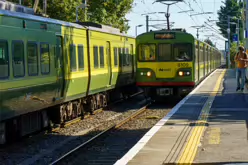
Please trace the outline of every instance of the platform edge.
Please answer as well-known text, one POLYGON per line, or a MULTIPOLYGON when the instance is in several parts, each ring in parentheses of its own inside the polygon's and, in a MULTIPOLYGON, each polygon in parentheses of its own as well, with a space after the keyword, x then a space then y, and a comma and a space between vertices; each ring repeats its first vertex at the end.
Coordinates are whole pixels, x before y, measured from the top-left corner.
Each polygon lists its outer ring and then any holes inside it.
POLYGON ((162 126, 170 119, 173 114, 177 112, 180 107, 200 88, 204 83, 218 71, 222 71, 227 69, 216 69, 201 82, 196 88, 192 91, 182 100, 175 106, 172 109, 166 116, 159 121, 135 144, 122 158, 117 161, 116 161, 114 165, 126 165, 145 145, 162 126))

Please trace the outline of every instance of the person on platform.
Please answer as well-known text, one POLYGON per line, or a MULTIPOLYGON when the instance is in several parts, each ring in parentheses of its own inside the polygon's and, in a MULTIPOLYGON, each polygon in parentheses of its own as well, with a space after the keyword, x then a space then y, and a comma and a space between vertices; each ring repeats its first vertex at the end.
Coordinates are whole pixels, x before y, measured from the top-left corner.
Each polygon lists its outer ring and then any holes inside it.
POLYGON ((245 72, 246 74, 246 69, 248 61, 248 58, 246 52, 244 52, 244 48, 245 47, 239 46, 238 50, 240 51, 235 55, 234 59, 237 64, 236 72, 237 86, 236 91, 240 90, 240 88, 242 92, 244 89, 245 81, 246 77, 245 72), (241 80, 241 85, 240 82, 240 78, 241 80))
MULTIPOLYGON (((247 78, 247 74, 245 74, 245 83, 248 83, 248 78, 247 78)), ((244 52, 247 52, 246 49, 244 49, 244 52)), ((246 68, 246 73, 247 73, 247 68, 246 68)), ((248 62, 247 65, 248 65, 248 62)), ((247 53, 246 53, 247 54, 247 53)), ((248 67, 248 66, 247 67, 248 67)))

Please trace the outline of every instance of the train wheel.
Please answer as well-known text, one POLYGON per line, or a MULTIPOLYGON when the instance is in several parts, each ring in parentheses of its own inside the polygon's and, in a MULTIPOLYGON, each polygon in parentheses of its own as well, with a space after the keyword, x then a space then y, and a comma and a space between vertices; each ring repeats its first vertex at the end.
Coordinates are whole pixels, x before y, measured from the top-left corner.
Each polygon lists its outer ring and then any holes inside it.
POLYGON ((60 123, 63 124, 65 122, 66 118, 66 108, 65 110, 66 106, 62 105, 60 107, 60 123))
POLYGON ((95 111, 95 102, 93 96, 90 100, 90 113, 92 116, 94 109, 95 111))
POLYGON ((73 119, 77 117, 78 117, 77 112, 77 106, 78 102, 76 101, 72 103, 72 107, 73 105, 72 110, 72 117, 73 119))
POLYGON ((83 113, 82 114, 83 110, 83 104, 80 102, 78 102, 77 105, 77 116, 81 116, 83 113))
POLYGON ((103 95, 103 107, 106 107, 107 105, 107 96, 105 95, 103 95))
POLYGON ((102 94, 97 94, 96 97, 96 109, 103 107, 102 106, 102 94))
POLYGON ((73 117, 73 105, 70 101, 67 106, 67 120, 71 120, 73 117))
POLYGON ((2 145, 6 143, 6 130, 5 123, 0 123, 0 145, 2 145))

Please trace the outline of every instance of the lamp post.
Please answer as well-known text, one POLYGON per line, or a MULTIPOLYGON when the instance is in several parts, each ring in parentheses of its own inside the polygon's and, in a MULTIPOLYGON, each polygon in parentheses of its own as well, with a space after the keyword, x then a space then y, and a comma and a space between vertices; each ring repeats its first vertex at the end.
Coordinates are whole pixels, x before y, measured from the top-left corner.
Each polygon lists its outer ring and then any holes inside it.
MULTIPOLYGON (((227 31, 228 35, 228 67, 230 70, 230 44, 231 46, 230 35, 231 31, 230 28, 230 24, 232 24, 232 22, 230 22, 230 19, 238 19, 238 24, 239 24, 239 18, 233 17, 232 17, 228 15, 228 27, 227 31)), ((239 28, 238 30, 238 41, 239 39, 239 28)), ((240 26, 238 25, 236 25, 236 27, 237 29, 237 26, 240 26)), ((239 42, 238 43, 239 45, 239 42)))
POLYGON ((191 26, 192 28, 196 28, 197 30, 197 40, 199 37, 199 29, 204 28, 202 27, 206 27, 203 25, 201 26, 191 26))
POLYGON ((228 16, 228 27, 227 31, 228 35, 228 55, 227 53, 228 57, 228 67, 226 68, 230 69, 230 16, 228 16))
POLYGON ((137 29, 138 27, 142 27, 144 25, 137 25, 135 28, 135 36, 137 36, 137 29))
POLYGON ((85 9, 84 13, 85 21, 87 21, 87 13, 86 9, 88 5, 87 4, 87 0, 85 0, 85 3, 84 4, 80 4, 80 5, 76 7, 76 22, 78 22, 78 9, 80 8, 84 8, 85 9))

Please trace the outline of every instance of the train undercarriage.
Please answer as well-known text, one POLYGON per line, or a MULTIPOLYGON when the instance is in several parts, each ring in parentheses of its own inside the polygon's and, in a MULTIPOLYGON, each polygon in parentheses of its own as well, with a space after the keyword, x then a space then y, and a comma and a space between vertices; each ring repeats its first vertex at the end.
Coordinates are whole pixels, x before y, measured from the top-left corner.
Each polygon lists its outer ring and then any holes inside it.
POLYGON ((163 86, 159 87, 155 86, 157 87, 142 87, 143 91, 144 89, 145 94, 147 97, 151 97, 151 99, 155 100, 162 99, 168 97, 184 97, 190 93, 194 87, 188 86, 182 86, 178 87, 172 86, 163 86))
POLYGON ((41 110, 22 115, 5 121, 0 123, 0 145, 7 144, 10 142, 17 141, 22 138, 32 134, 49 128, 50 129, 58 125, 62 126, 67 122, 76 118, 80 118, 83 119, 85 115, 89 114, 93 114, 94 111, 105 107, 110 103, 122 99, 126 99, 130 97, 130 96, 138 91, 135 85, 132 85, 113 90, 111 90, 99 93, 82 98, 71 101, 58 105, 41 110))

